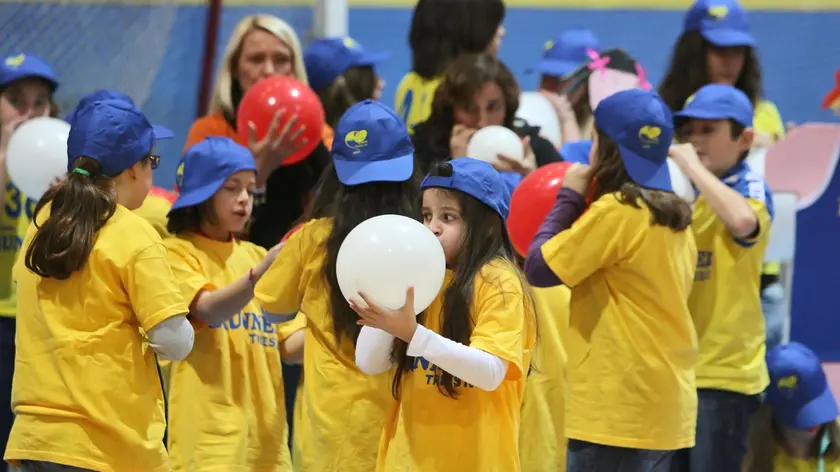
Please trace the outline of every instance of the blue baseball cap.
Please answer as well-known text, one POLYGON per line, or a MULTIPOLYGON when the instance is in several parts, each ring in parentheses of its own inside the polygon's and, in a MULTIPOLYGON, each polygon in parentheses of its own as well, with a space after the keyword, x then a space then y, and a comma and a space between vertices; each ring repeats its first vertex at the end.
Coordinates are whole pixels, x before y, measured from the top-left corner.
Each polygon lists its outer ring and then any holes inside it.
POLYGON ((176 172, 176 182, 178 186, 179 194, 172 206, 169 213, 180 208, 195 206, 208 200, 217 192, 231 175, 241 171, 257 171, 254 159, 250 151, 229 138, 223 137, 208 137, 189 148, 181 159, 176 172))
POLYGON ((667 106, 656 93, 637 89, 632 89, 613 94, 600 102, 594 113, 595 126, 618 144, 621 157, 628 174, 635 183, 646 188, 673 192, 667 162, 668 153, 674 134, 674 126, 671 113, 667 106))
POLYGON ((414 172, 414 148, 403 120, 387 106, 378 101, 367 99, 352 106, 343 114, 336 126, 331 154, 339 180, 345 185, 356 185, 373 182, 400 182, 408 180, 414 172))
POLYGON ((304 62, 310 86, 315 90, 319 90, 329 85, 351 67, 373 66, 386 60, 391 56, 389 52, 374 52, 364 50, 360 44, 348 37, 342 38, 328 38, 315 40, 308 45, 304 52, 304 62))
POLYGON ((5 57, 0 68, 0 86, 5 86, 17 80, 33 77, 42 79, 48 82, 54 91, 58 86, 59 82, 51 66, 43 60, 35 56, 22 53, 5 57))
POLYGON ((437 176, 429 175, 425 177, 421 184, 421 190, 432 188, 442 188, 460 191, 478 200, 496 212, 505 222, 509 212, 510 193, 507 189, 499 172, 487 162, 467 157, 462 157, 447 162, 452 166, 453 172, 451 176, 437 176))
POLYGON ((737 0, 699 0, 692 5, 684 18, 684 31, 699 31, 706 40, 718 47, 736 47, 741 46, 756 47, 756 42, 749 32, 747 13, 737 0))
POLYGON ((731 119, 746 127, 752 127, 754 113, 751 101, 744 92, 734 86, 722 84, 710 84, 702 87, 694 94, 687 99, 683 109, 673 115, 677 125, 684 119, 719 120, 731 119))
POLYGON ((770 378, 770 384, 767 391, 767 401, 772 407, 777 418, 788 428, 804 430, 835 421, 839 415, 838 406, 828 383, 820 361, 816 354, 806 346, 797 342, 791 342, 787 344, 776 346, 767 353, 766 360, 770 378))
POLYGON ((590 29, 570 29, 562 33, 552 40, 546 43, 542 57, 528 72, 537 72, 543 75, 562 77, 569 75, 590 59, 586 50, 600 51, 600 42, 590 29))
POLYGON ((96 101, 107 100, 121 100, 135 106, 134 101, 127 95, 114 90, 101 89, 103 90, 98 90, 82 97, 75 109, 74 109, 65 116, 65 121, 71 123, 77 111, 89 104, 96 101))
POLYGON ((84 156, 98 161, 104 174, 110 176, 115 176, 144 158, 152 152, 155 140, 170 138, 174 136, 170 130, 162 127, 153 127, 140 110, 123 100, 105 100, 90 103, 78 110, 71 125, 67 142, 68 150, 68 171, 72 169, 72 164, 76 158, 84 156))

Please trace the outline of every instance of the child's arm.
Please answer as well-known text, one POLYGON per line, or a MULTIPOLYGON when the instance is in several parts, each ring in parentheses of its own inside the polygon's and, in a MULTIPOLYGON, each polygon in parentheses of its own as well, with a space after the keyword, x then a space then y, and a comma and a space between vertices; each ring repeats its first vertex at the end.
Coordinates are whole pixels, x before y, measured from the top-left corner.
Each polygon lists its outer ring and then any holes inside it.
POLYGON ((585 203, 582 195, 568 188, 562 188, 553 207, 543 222, 531 243, 525 263, 525 273, 528 280, 534 287, 549 287, 564 284, 547 264, 543 255, 541 248, 547 241, 557 234, 571 227, 584 211, 585 203))
POLYGON ((300 329, 288 336, 285 340, 281 342, 280 349, 281 359, 288 364, 301 364, 303 357, 303 350, 305 334, 303 329, 300 329))
POLYGON ((418 325, 409 345, 407 355, 414 357, 422 357, 454 376, 485 391, 495 391, 505 379, 509 363, 496 356, 479 349, 461 344, 446 338, 422 326, 418 325))
MULTIPOLYGON (((675 161, 691 180, 709 204, 709 206, 722 222, 735 239, 746 239, 756 234, 759 230, 758 217, 744 196, 727 185, 704 167, 700 161, 693 146, 688 143, 670 146, 669 156, 675 161)), ((756 181, 763 196, 764 188, 762 182, 756 181)))
POLYGON ((357 340, 355 354, 355 362, 358 368, 367 375, 377 375, 387 371, 391 368, 393 364, 390 356, 395 337, 382 330, 373 327, 363 326, 357 340))

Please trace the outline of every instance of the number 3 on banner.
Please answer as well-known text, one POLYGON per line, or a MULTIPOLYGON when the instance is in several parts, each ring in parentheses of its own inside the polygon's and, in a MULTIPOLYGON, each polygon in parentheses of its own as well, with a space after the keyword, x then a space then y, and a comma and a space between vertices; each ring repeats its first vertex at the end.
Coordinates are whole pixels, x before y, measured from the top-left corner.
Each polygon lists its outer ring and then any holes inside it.
POLYGON ((25 196, 12 182, 7 183, 4 201, 4 210, 7 217, 11 219, 18 219, 23 212, 27 218, 31 219, 37 202, 25 196))

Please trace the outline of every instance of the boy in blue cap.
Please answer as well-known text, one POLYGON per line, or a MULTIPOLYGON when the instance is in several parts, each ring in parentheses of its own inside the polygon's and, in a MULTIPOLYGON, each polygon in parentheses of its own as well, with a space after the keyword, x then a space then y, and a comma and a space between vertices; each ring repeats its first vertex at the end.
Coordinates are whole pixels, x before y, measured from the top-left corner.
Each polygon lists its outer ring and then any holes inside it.
POLYGON ((697 268, 689 302, 700 345, 697 375, 699 411, 696 446, 681 454, 690 465, 690 471, 738 470, 745 453, 745 444, 752 416, 760 404, 759 395, 769 385, 765 359, 765 327, 759 297, 760 271, 769 238, 773 209, 771 194, 764 180, 744 162, 753 141, 753 108, 748 97, 731 85, 709 84, 698 90, 674 117, 678 137, 684 143, 672 147, 670 155, 699 191, 699 197, 695 204, 692 226, 698 249, 697 268))

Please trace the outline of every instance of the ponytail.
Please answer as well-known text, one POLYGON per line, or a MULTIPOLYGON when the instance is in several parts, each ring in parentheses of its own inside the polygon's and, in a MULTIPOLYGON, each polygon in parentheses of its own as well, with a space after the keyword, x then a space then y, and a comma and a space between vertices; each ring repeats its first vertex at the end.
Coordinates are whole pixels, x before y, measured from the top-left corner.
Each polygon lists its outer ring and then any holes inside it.
POLYGON ((98 232, 107 222, 116 211, 117 197, 111 178, 103 174, 97 160, 85 157, 78 157, 73 163, 73 169, 68 173, 65 181, 49 189, 36 205, 33 218, 37 231, 25 254, 25 267, 40 277, 64 280, 83 267, 91 252, 98 232), (50 203, 49 217, 39 226, 38 215, 50 203))

